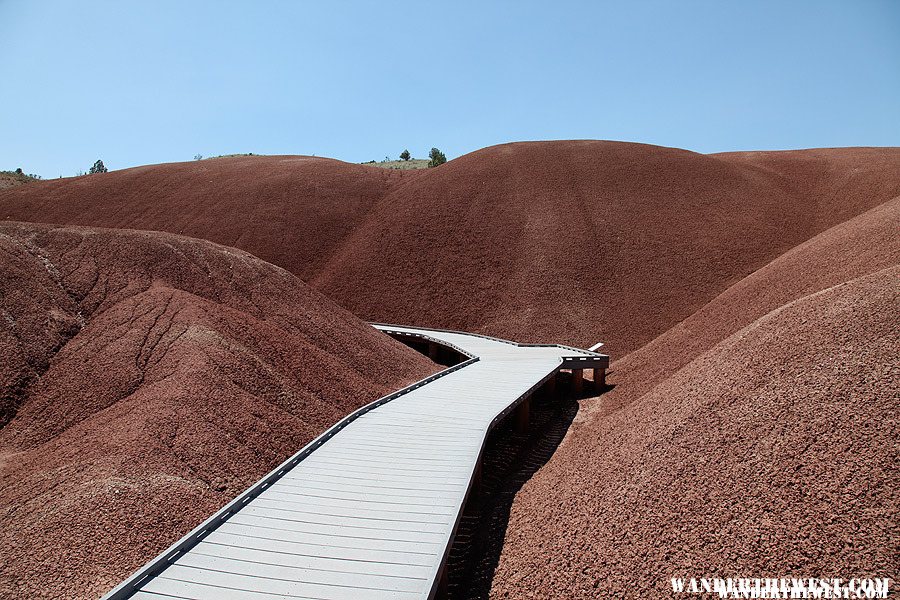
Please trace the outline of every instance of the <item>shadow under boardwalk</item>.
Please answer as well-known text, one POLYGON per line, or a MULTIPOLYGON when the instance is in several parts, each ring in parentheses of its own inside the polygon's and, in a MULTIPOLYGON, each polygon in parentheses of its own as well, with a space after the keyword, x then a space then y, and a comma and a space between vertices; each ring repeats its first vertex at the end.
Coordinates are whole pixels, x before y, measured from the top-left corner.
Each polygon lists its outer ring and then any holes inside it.
POLYGON ((502 551, 512 505, 517 493, 539 468, 548 462, 566 434, 579 409, 578 401, 570 396, 540 397, 533 401, 529 426, 525 432, 517 433, 514 426, 508 423, 492 432, 485 449, 482 494, 478 501, 468 505, 448 560, 448 598, 455 600, 483 599, 488 598, 494 574, 502 551))

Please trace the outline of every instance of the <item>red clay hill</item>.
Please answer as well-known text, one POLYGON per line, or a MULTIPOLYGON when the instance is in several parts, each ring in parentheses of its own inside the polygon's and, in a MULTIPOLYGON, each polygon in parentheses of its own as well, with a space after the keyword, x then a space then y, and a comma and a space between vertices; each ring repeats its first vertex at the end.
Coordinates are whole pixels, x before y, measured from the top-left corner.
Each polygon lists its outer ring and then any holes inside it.
POLYGON ((177 539, 331 424, 357 407, 438 369, 422 356, 372 329, 289 273, 239 250, 165 233, 0 223, 0 568, 0 598, 96 598, 177 539))
MULTIPOLYGON (((706 155, 639 144, 579 141, 511 144, 481 150, 431 170, 400 172, 303 157, 251 157, 145 167, 0 191, 0 219, 165 230, 236 246, 285 268, 363 318, 488 332, 525 341, 609 343, 614 390, 585 400, 560 447, 515 497, 497 570, 488 574, 494 598, 668 597, 671 576, 899 577, 900 510, 897 438, 900 257, 900 148, 858 148, 706 155)), ((270 320, 326 311, 330 330, 364 327, 290 276, 241 252, 172 236, 9 225, 15 261, 30 265, 8 290, 29 289, 35 357, 15 359, 26 366, 52 355, 46 375, 28 386, 28 401, 2 409, 16 417, 0 432, 5 472, 25 483, 5 487, 15 528, 4 529, 0 554, 16 556, 17 532, 69 531, 44 546, 36 568, 51 564, 53 547, 78 548, 74 565, 92 552, 115 552, 83 545, 79 527, 119 526, 103 507, 123 493, 133 520, 191 496, 206 514, 224 499, 212 493, 240 471, 226 459, 214 481, 201 479, 193 439, 203 439, 222 457, 233 443, 260 472, 269 439, 289 439, 276 424, 297 414, 279 404, 290 376, 336 360, 350 374, 317 383, 319 395, 357 380, 373 393, 430 369, 420 358, 372 337, 373 370, 355 374, 335 346, 305 358, 306 369, 281 369, 279 360, 308 335, 320 349, 318 320, 293 321, 305 334, 281 339, 266 327, 270 320), (204 402, 179 413, 185 390, 200 391, 219 364, 232 365, 242 381, 209 401, 220 407, 239 399, 228 434, 204 402), (43 497, 70 472, 78 500, 50 514, 22 498, 43 497), (107 387, 123 394, 137 381, 156 411, 121 400, 106 407, 106 373, 125 373, 107 387), (109 445, 103 419, 112 419, 119 438, 137 440, 134 454, 109 445), (99 393, 70 404, 53 390, 78 390, 80 380, 99 393), (182 285, 192 294, 175 321, 167 297, 182 285), (120 297, 118 311, 98 313, 91 295, 120 297), (141 489, 131 475, 146 463, 157 477, 141 489), (154 270, 161 257, 189 256, 183 266, 154 270), (177 285, 159 274, 189 269, 193 279, 177 285), (272 293, 275 305, 259 319, 253 307, 272 293), (104 358, 67 367, 72 352, 104 358), (267 289, 232 263, 267 275, 267 289), (79 523, 85 501, 100 518, 79 523), (68 446, 88 452, 95 467, 82 463, 68 446), (254 400, 264 388, 278 410, 254 400), (126 294, 131 276, 142 282, 139 293, 126 294), (271 419, 278 435, 257 436, 271 419), (55 289, 62 277, 77 283, 55 289)), ((136 564, 159 548, 140 545, 146 531, 125 532, 136 564)), ((351 407, 310 406, 302 414, 324 410, 318 429, 351 407)), ((87 572, 80 582, 100 581, 113 571, 87 572)), ((167 514, 169 534, 186 524, 167 514)))
POLYGON ((616 388, 598 398, 583 401, 577 420, 552 458, 520 491, 513 505, 502 555, 493 582, 493 598, 671 597, 671 577, 888 577, 895 592, 900 573, 900 517, 898 460, 900 377, 898 370, 900 278, 900 196, 803 243, 736 284, 674 328, 614 364, 616 388))
POLYGON ((602 339, 615 357, 640 347, 697 310, 729 286, 801 242, 900 193, 900 149, 867 148, 705 155, 669 148, 617 142, 571 141, 505 144, 474 152, 434 169, 400 172, 311 157, 244 157, 142 167, 92 176, 36 183, 0 193, 0 219, 162 230, 236 246, 291 271, 363 319, 446 327, 497 334, 526 341, 550 341, 589 345, 602 339))

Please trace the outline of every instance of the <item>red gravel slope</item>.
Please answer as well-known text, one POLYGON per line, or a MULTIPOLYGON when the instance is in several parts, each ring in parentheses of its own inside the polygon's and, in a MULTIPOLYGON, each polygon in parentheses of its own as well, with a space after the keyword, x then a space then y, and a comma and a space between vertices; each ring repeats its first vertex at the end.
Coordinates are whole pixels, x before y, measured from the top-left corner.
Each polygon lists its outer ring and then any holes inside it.
POLYGON ((831 155, 847 180, 847 197, 828 199, 815 194, 819 176, 805 164, 796 180, 737 160, 639 144, 587 141, 510 144, 480 150, 395 187, 312 283, 362 317, 421 322, 503 335, 526 341, 556 341, 588 346, 602 339, 613 356, 620 356, 646 343, 705 304, 730 285, 792 247, 840 220, 831 204, 840 204, 860 213, 900 193, 900 149, 820 151, 827 171, 831 155), (886 182, 884 196, 871 195, 872 181, 886 182), (372 264, 387 266, 376 272, 372 264))
POLYGON ((388 171, 324 159, 289 157, 246 157, 145 167, 80 178, 43 182, 0 193, 0 217, 31 221, 166 230, 240 247, 295 273, 362 318, 482 331, 528 341, 552 341, 588 345, 603 339, 612 355, 622 356, 655 338, 748 274, 821 231, 900 194, 900 149, 866 148, 709 155, 647 145, 596 141, 503 144, 475 152, 433 169, 410 172, 388 171))
POLYGON ((393 180, 402 177, 401 172, 354 165, 330 159, 298 156, 249 156, 139 167, 97 175, 42 181, 34 191, 16 192, 29 185, 0 192, 0 218, 10 220, 166 231, 237 247, 306 278, 319 271, 322 261, 332 254, 349 231, 362 220, 373 203, 382 197, 393 180))
POLYGON ((732 287, 681 324, 612 366, 615 391, 582 403, 582 411, 552 460, 527 483, 515 500, 492 595, 499 598, 543 597, 570 598, 670 596, 669 578, 676 576, 714 576, 899 577, 900 525, 897 400, 900 395, 898 304, 900 300, 900 197, 813 238, 732 287))
POLYGON ((285 271, 238 250, 171 234, 0 223, 0 454, 0 598, 92 598, 103 593, 350 410, 436 370, 432 363, 363 323, 285 271))

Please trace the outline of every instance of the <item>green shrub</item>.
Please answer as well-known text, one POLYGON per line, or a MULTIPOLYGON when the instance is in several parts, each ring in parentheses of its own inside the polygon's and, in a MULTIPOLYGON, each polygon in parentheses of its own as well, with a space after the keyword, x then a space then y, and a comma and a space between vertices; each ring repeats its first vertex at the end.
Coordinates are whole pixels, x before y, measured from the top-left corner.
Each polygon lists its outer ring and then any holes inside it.
POLYGON ((429 160, 428 166, 429 168, 438 166, 447 162, 447 158, 443 152, 436 148, 432 148, 429 154, 430 162, 429 160))

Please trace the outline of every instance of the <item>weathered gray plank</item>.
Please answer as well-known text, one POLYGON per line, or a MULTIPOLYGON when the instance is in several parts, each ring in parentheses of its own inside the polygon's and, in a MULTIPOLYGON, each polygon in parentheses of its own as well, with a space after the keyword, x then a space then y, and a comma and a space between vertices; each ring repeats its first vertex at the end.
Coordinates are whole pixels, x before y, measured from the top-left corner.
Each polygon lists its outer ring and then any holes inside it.
POLYGON ((276 476, 265 481, 230 514, 221 516, 205 530, 194 532, 108 595, 109 600, 131 597, 147 600, 218 598, 315 598, 324 600, 402 598, 429 598, 456 527, 483 444, 492 423, 532 388, 573 356, 605 361, 595 353, 555 346, 524 346, 469 334, 388 326, 376 326, 391 332, 418 335, 452 345, 479 358, 347 420, 276 476))

